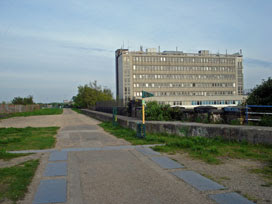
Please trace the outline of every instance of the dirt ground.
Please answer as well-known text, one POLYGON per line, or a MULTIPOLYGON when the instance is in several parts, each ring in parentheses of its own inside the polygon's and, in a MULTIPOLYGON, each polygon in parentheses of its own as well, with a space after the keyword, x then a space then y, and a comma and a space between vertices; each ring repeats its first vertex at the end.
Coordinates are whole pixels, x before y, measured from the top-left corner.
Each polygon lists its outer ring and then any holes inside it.
POLYGON ((241 159, 224 159, 223 164, 215 165, 208 164, 202 161, 191 157, 186 153, 179 153, 174 155, 166 155, 169 157, 177 161, 185 166, 189 170, 193 170, 221 184, 227 187, 230 191, 234 191, 238 193, 259 204, 265 204, 272 203, 272 186, 268 187, 262 186, 270 182, 260 175, 254 173, 250 173, 251 169, 261 168, 263 164, 256 161, 241 159))
POLYGON ((62 122, 63 115, 46 115, 44 116, 37 116, 21 117, 17 117, 6 119, 0 119, 0 128, 3 127, 9 127, 22 128, 30 126, 33 127, 44 127, 55 126, 62 127, 63 125, 63 120, 62 122))

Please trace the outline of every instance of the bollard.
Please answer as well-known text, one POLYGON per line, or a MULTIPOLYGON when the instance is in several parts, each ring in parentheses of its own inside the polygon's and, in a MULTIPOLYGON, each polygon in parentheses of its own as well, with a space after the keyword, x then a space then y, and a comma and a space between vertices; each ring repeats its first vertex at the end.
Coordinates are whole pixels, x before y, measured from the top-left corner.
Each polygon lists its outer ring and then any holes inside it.
POLYGON ((145 124, 139 123, 137 123, 137 137, 140 138, 145 138, 146 136, 145 131, 146 133, 146 129, 145 124))
POLYGON ((113 126, 117 126, 117 108, 115 107, 113 107, 113 113, 112 124, 113 126))

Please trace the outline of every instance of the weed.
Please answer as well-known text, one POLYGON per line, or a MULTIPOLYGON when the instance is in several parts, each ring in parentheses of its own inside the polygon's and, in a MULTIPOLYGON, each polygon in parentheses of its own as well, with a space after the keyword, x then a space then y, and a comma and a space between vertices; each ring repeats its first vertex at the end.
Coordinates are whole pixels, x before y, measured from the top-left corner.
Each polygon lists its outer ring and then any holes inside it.
POLYGON ((256 198, 251 195, 245 194, 241 194, 249 200, 254 201, 252 202, 257 203, 258 199, 257 201, 257 198, 256 198))
POLYGON ((232 180, 228 177, 220 177, 221 180, 232 180))
POLYGON ((189 131, 189 128, 187 127, 182 127, 179 129, 179 133, 180 132, 182 136, 187 136, 189 131))

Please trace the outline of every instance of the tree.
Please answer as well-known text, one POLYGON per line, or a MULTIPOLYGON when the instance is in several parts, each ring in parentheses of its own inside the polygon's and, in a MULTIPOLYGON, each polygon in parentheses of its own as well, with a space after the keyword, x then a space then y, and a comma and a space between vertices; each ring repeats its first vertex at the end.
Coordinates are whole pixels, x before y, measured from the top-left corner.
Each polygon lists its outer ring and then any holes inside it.
POLYGON ((110 89, 104 87, 104 89, 99 85, 98 85, 97 81, 93 81, 95 82, 90 82, 90 83, 83 86, 79 86, 78 89, 78 94, 72 98, 74 102, 76 107, 81 108, 89 108, 95 106, 96 102, 101 101, 106 101, 113 100, 113 95, 110 89))
POLYGON ((270 77, 266 80, 267 81, 263 80, 262 84, 258 85, 254 88, 253 88, 246 101, 246 104, 251 105, 272 105, 272 80, 270 77))
POLYGON ((35 104, 34 103, 33 98, 34 97, 30 95, 30 96, 24 98, 20 97, 16 97, 12 100, 12 104, 21 105, 35 104))

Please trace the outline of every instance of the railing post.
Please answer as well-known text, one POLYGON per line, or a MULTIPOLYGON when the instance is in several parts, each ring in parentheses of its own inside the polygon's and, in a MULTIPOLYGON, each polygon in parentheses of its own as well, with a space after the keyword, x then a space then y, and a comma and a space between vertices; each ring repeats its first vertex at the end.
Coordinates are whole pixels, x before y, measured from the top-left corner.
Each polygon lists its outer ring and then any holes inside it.
POLYGON ((248 105, 246 105, 246 123, 248 126, 248 105))

